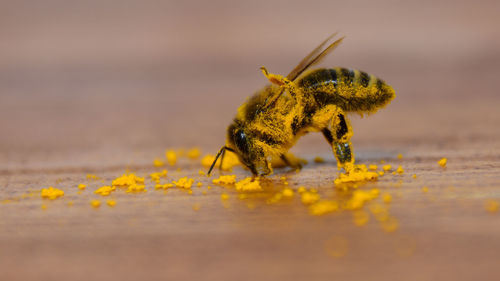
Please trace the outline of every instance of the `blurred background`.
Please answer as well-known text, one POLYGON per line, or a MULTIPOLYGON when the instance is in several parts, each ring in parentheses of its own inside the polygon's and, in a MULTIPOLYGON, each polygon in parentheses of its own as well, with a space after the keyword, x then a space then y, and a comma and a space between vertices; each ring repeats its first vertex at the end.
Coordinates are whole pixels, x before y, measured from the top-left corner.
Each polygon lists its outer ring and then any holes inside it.
MULTIPOLYGON (((0 204, 0 244, 0 266, 3 279, 78 280, 179 280, 186 279, 201 280, 309 280, 314 279, 377 280, 498 280, 499 218, 483 209, 484 199, 498 199, 500 98, 498 83, 500 75, 500 1, 427 0, 287 1, 262 0, 244 1, 60 0, 0 1, 0 204), (385 158, 394 168, 401 163, 406 171, 403 175, 388 175, 366 187, 392 193, 391 214, 400 221, 400 229, 392 234, 383 233, 374 220, 364 228, 355 227, 350 211, 323 217, 311 217, 296 195, 294 203, 250 209, 230 191, 232 208, 222 206, 219 194, 227 189, 215 188, 204 197, 197 188, 193 197, 175 188, 166 195, 158 190, 134 195, 117 191, 117 207, 111 208, 93 191, 120 175, 128 167, 142 176, 155 170, 151 162, 168 148, 199 146, 203 152, 215 153, 225 141, 225 131, 240 104, 268 82, 258 68, 265 65, 271 72, 285 75, 308 53, 335 30, 347 38, 320 66, 357 68, 380 77, 395 88, 397 97, 389 106, 367 118, 352 116, 356 160, 371 164, 385 158), (335 258, 325 252, 325 242, 340 234, 350 247, 347 257, 335 258), (66 195, 55 203, 40 199, 39 190, 52 185, 64 189, 66 195), (447 170, 435 163, 441 156, 450 158, 447 170), (90 199, 102 200, 103 206, 98 210, 89 207, 90 199), (81 196, 76 186, 82 182, 90 184, 81 196), (96 173, 103 181, 87 180, 86 173, 96 173), (193 203, 201 203, 201 211, 195 213, 193 203), (421 191, 423 184, 430 186, 428 194, 421 191), (399 243, 410 246, 401 254, 399 243)), ((290 186, 305 185, 326 193, 334 192, 332 180, 338 176, 331 150, 320 134, 312 134, 302 138, 294 149, 302 157, 325 156, 325 165, 311 163, 299 174, 290 173, 290 186)), ((168 181, 192 174, 206 186, 211 179, 198 176, 199 165, 180 163, 178 170, 169 167, 168 181)), ((238 179, 249 174, 237 168, 238 179)))
MULTIPOLYGON (((500 1, 402 1, 392 0, 370 1, 132 1, 91 0, 87 1, 20 1, 0 1, 0 156, 9 161, 0 161, 2 168, 36 164, 26 160, 26 154, 62 165, 69 156, 75 161, 93 157, 95 162, 105 154, 119 158, 124 150, 154 151, 173 146, 200 146, 214 152, 224 141, 226 128, 241 103, 267 82, 258 69, 262 64, 275 73, 287 74, 303 56, 335 30, 347 39, 321 66, 341 66, 361 69, 384 79, 396 89, 397 98, 390 106, 372 117, 360 121, 355 117, 355 142, 370 144, 390 139, 394 142, 417 142, 424 137, 428 140, 454 137, 466 134, 488 138, 488 130, 471 122, 471 115, 487 115, 478 122, 494 125, 498 120, 498 88, 496 83, 500 74, 500 38, 498 34, 500 1), (67 155, 68 151, 81 153, 67 155)), ((310 137, 310 142, 323 142, 322 137, 310 137)), ((309 147, 301 142, 298 147, 309 147)))

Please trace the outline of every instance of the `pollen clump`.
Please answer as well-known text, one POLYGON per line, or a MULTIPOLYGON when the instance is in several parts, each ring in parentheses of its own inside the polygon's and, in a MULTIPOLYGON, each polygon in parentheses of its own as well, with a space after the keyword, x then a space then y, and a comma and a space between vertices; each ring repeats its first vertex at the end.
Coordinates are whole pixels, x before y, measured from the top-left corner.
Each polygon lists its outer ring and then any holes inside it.
POLYGON ((160 182, 160 178, 162 177, 166 177, 168 172, 167 170, 164 170, 160 172, 152 173, 150 174, 151 180, 156 183, 158 183, 160 182))
POLYGON ((131 193, 146 192, 145 185, 131 184, 133 185, 128 186, 127 190, 126 191, 127 193, 131 193))
POLYGON ((107 196, 110 195, 114 190, 115 192, 116 187, 114 186, 102 186, 93 193, 101 195, 103 196, 107 196))
POLYGON ((320 200, 320 195, 315 192, 307 191, 305 191, 301 193, 301 202, 306 205, 314 204, 315 203, 320 200))
POLYGON ((90 204, 93 208, 99 208, 101 204, 102 203, 98 200, 92 200, 91 199, 90 204))
POLYGON ((405 173, 404 172, 404 170, 401 165, 399 165, 396 171, 396 173, 401 174, 405 173))
POLYGON ((369 191, 358 190, 354 190, 354 191, 351 198, 346 202, 345 209, 354 210, 362 208, 366 202, 370 201, 378 197, 379 193, 380 193, 378 189, 373 189, 369 191))
POLYGON ((161 184, 160 185, 159 183, 155 185, 155 189, 163 189, 165 190, 174 186, 175 185, 171 183, 161 184))
POLYGON ((376 171, 378 168, 378 166, 374 164, 372 164, 368 166, 368 169, 374 171, 376 171))
POLYGON ((177 153, 173 150, 168 150, 165 152, 165 156, 170 166, 174 166, 176 164, 177 160, 177 153))
POLYGON ((485 209, 490 212, 498 212, 499 208, 500 205, 498 201, 492 200, 490 199, 485 202, 485 209))
POLYGON ((248 177, 244 179, 235 183, 236 190, 239 191, 261 191, 262 189, 259 179, 257 178, 254 179, 250 177, 248 177))
POLYGON ((285 197, 290 198, 294 196, 294 192, 293 189, 289 188, 285 188, 282 192, 283 197, 285 197))
POLYGON ((215 184, 235 184, 236 182, 236 175, 222 175, 224 176, 220 176, 218 179, 214 179, 212 182, 215 184))
POLYGON ((339 205, 337 202, 329 200, 321 200, 323 201, 316 202, 309 206, 309 212, 311 215, 315 215, 317 216, 322 215, 333 212, 339 210, 339 205))
POLYGON ((106 203, 108 206, 113 207, 116 205, 116 201, 114 200, 107 200, 106 203))
POLYGON ((144 178, 138 177, 133 173, 129 173, 131 174, 124 174, 120 177, 117 178, 112 181, 112 185, 115 186, 128 186, 139 183, 144 183, 144 178))
POLYGON ((339 185, 345 183, 373 180, 377 180, 378 176, 379 175, 375 172, 369 172, 366 167, 366 165, 356 165, 355 167, 349 170, 345 173, 341 173, 338 178, 334 180, 334 184, 339 185))
MULTIPOLYGON (((222 170, 227 171, 231 171, 233 167, 240 164, 240 162, 237 156, 233 153, 229 151, 226 151, 224 157, 222 166, 222 170)), ((207 154, 201 159, 201 163, 204 167, 209 168, 212 164, 215 159, 215 155, 207 154)), ((219 167, 220 163, 222 157, 220 157, 215 164, 215 167, 219 167)))
POLYGON ((48 187, 50 188, 43 188, 41 191, 41 197, 44 198, 52 200, 54 200, 64 195, 64 191, 53 187, 48 187))
POLYGON ((79 190, 84 190, 86 187, 86 185, 84 184, 79 184, 78 187, 79 190))
POLYGON ((154 159, 153 162, 153 166, 157 167, 161 167, 165 165, 165 164, 162 160, 157 158, 158 159, 154 159))
POLYGON ((181 178, 177 181, 173 181, 172 183, 177 187, 178 187, 186 189, 191 189, 192 186, 194 182, 194 179, 186 177, 182 177, 184 178, 181 178))
POLYGON ((385 171, 390 171, 392 168, 393 167, 389 164, 385 165, 383 167, 384 172, 385 171))
POLYGON ((437 162, 440 166, 444 168, 445 167, 446 167, 447 162, 447 158, 443 158, 441 159, 437 162))
POLYGON ((201 153, 200 149, 196 147, 191 149, 187 152, 187 157, 194 160, 200 157, 201 153))

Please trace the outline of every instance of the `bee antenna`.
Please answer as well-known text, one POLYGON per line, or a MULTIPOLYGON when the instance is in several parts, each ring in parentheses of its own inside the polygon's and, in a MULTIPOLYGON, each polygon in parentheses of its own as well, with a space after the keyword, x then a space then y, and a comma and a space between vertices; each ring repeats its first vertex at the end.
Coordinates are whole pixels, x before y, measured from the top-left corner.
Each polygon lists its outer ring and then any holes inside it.
MULTIPOLYGON (((209 177, 219 157, 224 153, 226 149, 230 151, 235 151, 225 146, 223 146, 219 151, 216 156, 207 173, 207 174, 209 177)), ((222 166, 222 163, 221 164, 222 166)))
POLYGON ((264 76, 272 83, 281 86, 288 84, 290 81, 286 78, 280 75, 269 73, 267 69, 263 66, 260 68, 264 76))

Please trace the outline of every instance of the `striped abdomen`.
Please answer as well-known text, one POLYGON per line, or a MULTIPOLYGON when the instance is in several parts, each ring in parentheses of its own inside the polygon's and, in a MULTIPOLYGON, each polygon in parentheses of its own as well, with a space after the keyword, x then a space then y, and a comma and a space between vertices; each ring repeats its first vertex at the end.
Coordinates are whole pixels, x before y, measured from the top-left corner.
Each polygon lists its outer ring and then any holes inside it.
POLYGON ((342 68, 335 68, 331 69, 319 69, 311 71, 301 78, 297 83, 302 89, 304 93, 313 95, 317 103, 321 106, 328 104, 333 104, 337 105, 346 111, 373 112, 389 103, 395 97, 395 93, 392 87, 388 85, 382 80, 374 76, 361 71, 342 68))

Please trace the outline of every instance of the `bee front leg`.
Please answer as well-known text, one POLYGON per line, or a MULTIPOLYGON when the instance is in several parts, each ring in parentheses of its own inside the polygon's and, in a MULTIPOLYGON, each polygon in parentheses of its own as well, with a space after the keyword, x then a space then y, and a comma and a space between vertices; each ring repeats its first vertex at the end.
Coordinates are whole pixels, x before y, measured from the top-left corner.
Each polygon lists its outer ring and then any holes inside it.
POLYGON ((337 164, 339 168, 343 168, 347 171, 351 170, 354 165, 354 155, 351 148, 352 144, 351 145, 350 139, 352 136, 352 129, 350 125, 348 120, 344 114, 340 112, 335 116, 332 119, 327 127, 322 130, 324 136, 332 147, 334 153, 337 160, 337 164))

